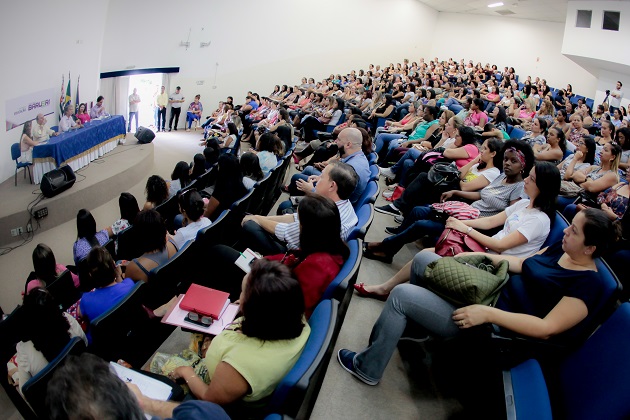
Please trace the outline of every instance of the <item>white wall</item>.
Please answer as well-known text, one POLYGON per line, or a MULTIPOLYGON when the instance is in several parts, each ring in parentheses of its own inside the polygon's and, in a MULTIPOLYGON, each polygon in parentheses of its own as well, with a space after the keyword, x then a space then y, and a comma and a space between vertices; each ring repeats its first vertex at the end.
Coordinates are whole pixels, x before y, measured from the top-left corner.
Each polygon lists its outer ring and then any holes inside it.
MULTIPOLYGON (((73 0, 65 0, 61 2, 51 2, 43 0, 21 0, 2 3, 0 7, 0 37, 3 49, 2 72, 0 79, 0 115, 6 118, 5 100, 53 87, 59 91, 61 84, 61 76, 65 74, 64 93, 70 70, 72 79, 72 99, 74 103, 77 76, 81 75, 80 90, 80 99, 84 102, 90 100, 94 101, 98 83, 102 41, 109 0, 89 2, 73 0)), ((11 160, 10 149, 11 144, 20 141, 22 126, 7 132, 2 128, 0 134, 0 182, 14 175, 15 163, 11 160)), ((58 115, 48 117, 48 126, 57 125, 58 115)))
POLYGON ((626 1, 569 1, 564 31, 564 37, 562 49, 562 53, 591 58, 630 66, 630 48, 628 44, 630 37, 630 2, 626 1), (602 30, 603 11, 621 11, 619 31, 602 30), (576 28, 577 10, 592 10, 591 28, 576 28))
POLYGON ((442 59, 451 57, 458 60, 462 58, 476 62, 495 64, 502 70, 504 66, 512 66, 522 79, 529 75, 546 79, 549 87, 566 87, 566 83, 571 83, 575 93, 593 98, 596 88, 596 78, 574 62, 562 55, 562 42, 565 24, 552 22, 526 20, 487 16, 450 13, 439 13, 437 25, 430 56, 437 56, 442 59))
POLYGON ((187 6, 175 8, 173 2, 165 0, 142 1, 110 0, 104 39, 101 72, 123 70, 129 66, 144 68, 179 66, 181 72, 171 76, 171 89, 180 84, 187 103, 198 92, 207 111, 228 95, 233 95, 237 104, 242 102, 248 89, 267 96, 275 84, 298 84, 304 75, 319 80, 331 74, 367 67, 369 63, 384 64, 400 62, 407 56, 412 61, 429 53, 431 38, 438 12, 414 0, 335 0, 305 1, 269 0, 262 3, 250 0, 196 2, 194 8, 187 6), (191 46, 188 50, 178 45, 188 39, 189 29, 191 46), (211 41, 211 46, 204 48, 198 47, 201 42, 211 41), (388 23, 396 22, 397 30, 392 30, 388 23), (204 81, 202 86, 197 86, 196 81, 204 81))

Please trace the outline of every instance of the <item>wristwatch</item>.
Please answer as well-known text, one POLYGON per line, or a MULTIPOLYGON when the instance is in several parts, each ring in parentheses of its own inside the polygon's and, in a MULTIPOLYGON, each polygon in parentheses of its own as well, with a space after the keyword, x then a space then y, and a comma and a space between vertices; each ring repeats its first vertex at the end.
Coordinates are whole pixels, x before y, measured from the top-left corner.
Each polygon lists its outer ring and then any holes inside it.
POLYGON ((467 234, 469 234, 473 229, 472 227, 468 227, 466 233, 467 234))

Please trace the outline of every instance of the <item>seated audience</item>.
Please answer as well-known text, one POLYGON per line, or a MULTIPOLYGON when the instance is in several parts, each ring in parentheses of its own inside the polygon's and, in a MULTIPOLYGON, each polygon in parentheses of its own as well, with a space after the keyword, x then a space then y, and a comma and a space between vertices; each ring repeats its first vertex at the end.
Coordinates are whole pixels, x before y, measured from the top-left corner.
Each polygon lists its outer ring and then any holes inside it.
POLYGON ((264 177, 264 176, 259 163, 259 159, 257 154, 248 152, 243 154, 240 159, 240 164, 243 175, 243 183, 247 190, 249 191, 253 189, 257 182, 261 181, 264 177))
POLYGON ((170 198, 177 194, 177 192, 186 187, 190 182, 190 166, 185 161, 179 161, 176 165, 171 175, 171 180, 169 184, 169 190, 168 194, 169 198, 170 198))
MULTIPOLYGON (((283 253, 301 248, 300 237, 300 222, 298 213, 274 216, 247 215, 243 220, 243 248, 248 247, 264 255, 271 255, 283 253)), ((350 195, 356 187, 358 180, 357 174, 349 164, 341 162, 333 162, 324 168, 321 176, 311 176, 308 181, 298 180, 298 187, 305 191, 313 191, 334 201, 339 210, 341 221, 340 237, 345 241, 351 228, 355 226, 358 220, 349 200, 350 195)))
POLYGON ((143 210, 149 210, 154 208, 158 206, 164 202, 169 198, 169 190, 168 185, 164 179, 157 175, 153 175, 148 178, 145 189, 146 197, 146 201, 143 207, 143 210))
POLYGON ((243 181, 243 176, 240 164, 238 158, 232 154, 224 154, 219 157, 217 170, 218 170, 217 180, 211 197, 208 204, 205 209, 204 216, 211 220, 215 220, 224 210, 229 209, 232 204, 247 194, 247 189, 243 181))
POLYGON ((16 360, 18 369, 16 378, 18 389, 21 393, 24 385, 28 380, 46 368, 49 362, 55 359, 73 337, 81 337, 87 345, 87 339, 78 322, 67 313, 61 311, 51 294, 43 288, 36 288, 24 297, 22 316, 23 327, 19 332, 21 341, 16 344, 17 355, 16 360))
POLYGON ((180 195, 178 199, 180 212, 183 216, 183 227, 179 228, 173 237, 173 241, 178 250, 187 242, 191 240, 195 240, 198 231, 212 224, 209 219, 203 216, 204 212, 204 202, 201 196, 195 189, 191 189, 180 195))
POLYGON ((193 180, 197 179, 199 176, 203 175, 206 171, 207 162, 204 154, 198 153, 194 155, 192 167, 190 169, 190 179, 193 180))
POLYGON ((261 169, 265 175, 277 166, 279 157, 281 156, 282 144, 279 138, 274 133, 264 133, 259 138, 256 145, 256 151, 249 150, 255 152, 258 156, 261 169))
MULTIPOLYGON (((54 282, 58 276, 68 269, 67 267, 56 262, 55 256, 51 248, 40 242, 33 251, 32 258, 34 271, 29 275, 23 295, 27 295, 33 288, 39 287, 44 288, 54 282)), ((72 278, 75 287, 79 288, 79 278, 76 274, 71 273, 72 278)))
POLYGON ((102 246, 107 243, 110 237, 110 233, 107 228, 97 232, 96 227, 96 221, 90 212, 86 209, 81 209, 77 214, 77 237, 78 237, 73 246, 73 252, 74 262, 78 265, 79 261, 86 257, 92 248, 102 246))
MULTIPOLYGON (((589 209, 578 214, 571 225, 565 229, 563 241, 555 244, 530 257, 521 257, 487 254, 495 264, 503 260, 508 260, 510 272, 521 275, 525 292, 514 293, 509 282, 504 288, 495 307, 478 305, 458 307, 438 296, 424 287, 424 272, 428 264, 441 257, 427 251, 419 252, 413 261, 396 274, 400 283, 410 280, 411 284, 397 286, 392 290, 384 309, 372 330, 369 346, 358 354, 344 348, 338 351, 338 359, 344 369, 366 384, 375 385, 381 380, 386 367, 408 322, 415 322, 427 334, 444 338, 458 336, 463 330, 483 324, 490 323, 522 335, 539 339, 569 342, 594 327, 593 322, 603 289, 603 282, 598 274, 594 259, 600 256, 615 239, 611 221, 599 210, 589 209)), ((382 294, 390 292, 383 287, 382 294)))
POLYGON ((106 249, 102 248, 94 248, 88 255, 87 259, 88 271, 91 283, 95 288, 93 291, 83 294, 79 306, 79 313, 81 317, 86 318, 89 322, 97 318, 119 302, 132 290, 135 285, 133 279, 126 277, 123 281, 121 268, 116 265, 112 257, 106 249))
POLYGON ((137 236, 142 239, 139 243, 139 252, 143 252, 141 256, 129 262, 125 271, 125 276, 135 281, 148 281, 150 270, 163 264, 171 258, 178 251, 176 246, 171 240, 167 241, 167 231, 162 218, 158 212, 154 210, 143 210, 137 216, 134 226, 137 236))
POLYGON ((99 418, 106 419, 126 419, 141 420, 145 418, 145 413, 160 418, 176 420, 189 420, 202 418, 216 420, 230 420, 224 410, 216 404, 204 401, 190 400, 182 403, 171 401, 154 400, 142 394, 140 388, 135 384, 121 380, 111 369, 109 363, 90 353, 84 353, 80 356, 69 356, 66 362, 54 373, 48 389, 46 402, 50 419, 54 420, 99 418))
POLYGON ((534 144, 533 149, 536 159, 542 161, 549 161, 555 164, 557 164, 561 162, 566 151, 566 140, 563 131, 559 128, 553 127, 547 132, 546 143, 544 144, 534 144))
MULTIPOLYGON (((260 407, 264 399, 272 394, 276 386, 298 360, 310 333, 310 327, 304 320, 304 299, 299 282, 292 277, 289 268, 278 262, 259 259, 252 264, 251 272, 243 278, 239 303, 242 316, 238 318, 212 340, 202 360, 196 357, 193 363, 170 370, 164 369, 156 363, 151 363, 151 370, 156 373, 167 374, 173 379, 185 380, 194 397, 222 405, 238 402, 253 408, 260 407), (283 321, 278 323, 269 322, 270 318, 283 321)), ((175 365, 167 362, 164 367, 175 365)))

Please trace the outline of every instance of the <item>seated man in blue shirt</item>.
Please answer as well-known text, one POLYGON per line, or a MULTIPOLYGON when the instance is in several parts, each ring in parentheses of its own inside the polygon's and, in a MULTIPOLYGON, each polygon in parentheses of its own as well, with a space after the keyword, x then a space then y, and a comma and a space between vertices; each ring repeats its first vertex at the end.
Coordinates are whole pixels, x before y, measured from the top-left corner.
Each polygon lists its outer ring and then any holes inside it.
MULTIPOLYGON (((348 164, 354 168, 359 178, 357 185, 349 199, 353 205, 357 202, 363 193, 366 187, 370 177, 369 163, 365 155, 362 150, 362 145, 363 137, 361 133, 358 129, 349 127, 342 130, 335 141, 341 158, 340 161, 348 164)), ((310 165, 300 174, 295 174, 292 178, 288 190, 292 196, 304 195, 297 187, 297 180, 308 180, 309 176, 322 174, 321 172, 310 165)))

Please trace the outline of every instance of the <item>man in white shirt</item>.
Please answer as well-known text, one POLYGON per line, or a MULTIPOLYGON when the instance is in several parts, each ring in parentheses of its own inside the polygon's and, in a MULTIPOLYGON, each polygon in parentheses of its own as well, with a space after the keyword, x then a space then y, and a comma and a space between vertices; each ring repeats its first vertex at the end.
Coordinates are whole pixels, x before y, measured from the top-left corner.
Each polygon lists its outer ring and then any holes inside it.
POLYGON ((36 123, 32 125, 32 139, 36 142, 41 142, 47 140, 52 136, 57 136, 58 133, 45 126, 47 120, 41 112, 36 118, 36 123))
POLYGON ((621 102, 623 98, 624 94, 622 87, 622 81, 617 81, 615 90, 610 93, 609 104, 609 110, 612 116, 615 109, 617 109, 621 106, 621 102))
POLYGON ((74 120, 73 116, 75 108, 74 105, 68 104, 64 108, 64 114, 61 118, 59 125, 59 129, 61 133, 66 132, 74 128, 81 128, 83 127, 81 123, 74 120))
POLYGON ((129 133, 131 129, 131 121, 135 116, 135 121, 136 131, 138 131, 138 111, 139 105, 138 105, 141 101, 140 97, 137 93, 137 89, 134 87, 132 95, 129 96, 129 109, 128 130, 129 133))
POLYGON ((173 127, 173 119, 175 119, 175 126, 174 128, 176 132, 181 111, 181 107, 184 100, 184 96, 180 93, 181 87, 177 85, 175 93, 171 94, 169 98, 169 102, 171 105, 171 112, 169 122, 169 133, 173 127))
POLYGON ((90 118, 92 119, 101 118, 99 117, 109 116, 109 115, 106 111, 103 104, 104 100, 104 96, 99 96, 98 95, 96 104, 91 108, 90 113, 90 118))
MULTIPOLYGON (((271 255, 284 253, 288 250, 295 250, 300 249, 300 225, 298 213, 276 216, 247 215, 243 220, 243 245, 264 255, 271 255)), ((341 220, 340 235, 345 242, 351 229, 357 224, 358 220, 349 198, 355 189, 359 178, 353 167, 346 163, 340 162, 333 162, 325 167, 321 175, 310 177, 308 183, 300 179, 300 187, 305 191, 313 191, 334 201, 339 210, 341 220), (315 181, 317 186, 312 186, 315 181)))

